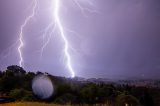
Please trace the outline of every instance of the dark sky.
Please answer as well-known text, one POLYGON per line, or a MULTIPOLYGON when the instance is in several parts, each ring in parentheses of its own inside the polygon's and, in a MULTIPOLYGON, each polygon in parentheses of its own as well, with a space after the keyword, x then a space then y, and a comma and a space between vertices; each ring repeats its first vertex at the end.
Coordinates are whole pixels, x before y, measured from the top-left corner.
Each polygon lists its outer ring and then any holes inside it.
MULTIPOLYGON (((95 5, 88 5, 85 0, 79 0, 83 7, 87 7, 92 10, 98 11, 98 13, 92 13, 86 10, 83 14, 77 6, 70 0, 62 0, 63 2, 61 9, 61 20, 65 28, 75 31, 78 34, 72 33, 69 30, 66 34, 71 45, 72 45, 76 52, 70 52, 72 59, 73 68, 74 68, 76 76, 85 77, 87 78, 92 77, 114 78, 160 78, 160 0, 91 0, 95 5)), ((45 71, 55 75, 66 76, 70 76, 70 74, 65 67, 65 61, 63 61, 63 43, 60 37, 57 33, 54 33, 49 43, 45 49, 41 60, 40 57, 40 51, 43 44, 42 36, 45 28, 52 22, 52 13, 49 9, 51 6, 50 0, 39 0, 38 8, 35 17, 26 25, 24 32, 24 42, 25 44, 23 48, 24 66, 25 69, 31 71, 45 71)), ((3 71, 8 65, 17 64, 18 66, 19 56, 17 49, 18 43, 17 41, 21 24, 23 23, 25 19, 31 12, 32 5, 32 0, 0 0, 0 67, 3 71)))

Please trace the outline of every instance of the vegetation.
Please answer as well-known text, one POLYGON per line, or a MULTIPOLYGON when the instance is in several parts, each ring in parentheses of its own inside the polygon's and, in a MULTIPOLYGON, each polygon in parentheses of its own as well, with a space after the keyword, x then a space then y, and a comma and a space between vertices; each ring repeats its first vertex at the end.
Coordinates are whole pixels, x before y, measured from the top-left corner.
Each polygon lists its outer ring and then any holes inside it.
MULTIPOLYGON (((18 66, 14 66, 9 66, 6 71, 0 71, 0 93, 1 97, 11 97, 20 102, 18 103, 14 104, 14 103, 9 104, 11 105, 5 104, 1 106, 23 106, 24 103, 21 103, 20 101, 30 101, 25 103, 25 106, 31 106, 33 104, 29 102, 44 102, 65 105, 64 104, 76 105, 74 104, 81 105, 87 104, 89 105, 100 104, 104 104, 112 106, 160 106, 160 93, 159 88, 136 87, 135 86, 123 85, 118 85, 99 83, 93 83, 85 81, 78 81, 74 79, 59 77, 54 76, 47 73, 37 72, 35 73, 31 72, 27 72, 22 68, 18 66), (53 96, 47 99, 43 100, 39 98, 36 97, 32 92, 32 81, 35 76, 40 75, 40 74, 44 74, 48 76, 51 80, 55 86, 55 90, 53 96)), ((32 106, 46 106, 50 106, 49 104, 45 104, 33 103, 34 105, 32 106)), ((53 104, 51 105, 54 106, 53 104)))
POLYGON ((53 104, 44 103, 32 102, 18 102, 16 103, 11 103, 1 104, 1 106, 59 106, 61 105, 53 104))

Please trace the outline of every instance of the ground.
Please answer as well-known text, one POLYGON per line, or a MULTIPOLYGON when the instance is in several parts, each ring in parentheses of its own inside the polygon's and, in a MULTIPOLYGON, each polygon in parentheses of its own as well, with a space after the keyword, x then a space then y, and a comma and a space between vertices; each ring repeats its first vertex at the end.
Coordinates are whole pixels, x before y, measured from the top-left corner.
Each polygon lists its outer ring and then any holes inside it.
MULTIPOLYGON (((50 104, 45 103, 31 102, 17 102, 15 103, 10 103, 0 104, 0 106, 72 106, 70 105, 59 105, 61 104, 57 105, 59 104, 54 104, 50 103, 50 104)), ((108 105, 102 104, 104 105, 94 105, 97 106, 110 106, 108 105)), ((87 106, 89 105, 85 105, 83 106, 87 106)), ((74 106, 75 106, 75 105, 74 104, 74 106)))
POLYGON ((51 104, 42 103, 34 102, 17 102, 15 103, 10 103, 0 104, 0 106, 59 106, 61 105, 51 104))

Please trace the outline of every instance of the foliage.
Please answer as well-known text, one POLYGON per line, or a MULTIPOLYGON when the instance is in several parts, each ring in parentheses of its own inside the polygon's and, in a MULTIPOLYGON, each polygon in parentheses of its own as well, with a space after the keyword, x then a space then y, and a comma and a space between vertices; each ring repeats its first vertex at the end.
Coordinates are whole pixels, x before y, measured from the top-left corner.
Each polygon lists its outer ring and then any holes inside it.
POLYGON ((13 97, 17 100, 30 101, 31 101, 35 100, 34 96, 33 96, 31 91, 28 91, 21 88, 22 89, 15 89, 10 91, 9 96, 13 97))
POLYGON ((160 99, 160 93, 159 89, 143 87, 138 87, 126 85, 118 85, 99 83, 93 83, 85 81, 78 81, 74 79, 67 78, 54 76, 47 73, 43 73, 39 71, 35 73, 33 72, 28 72, 19 66, 13 65, 14 66, 9 66, 6 71, 0 71, 0 96, 4 96, 3 95, 12 97, 16 99, 18 101, 29 101, 48 102, 52 102, 62 104, 87 104, 91 105, 96 104, 106 104, 113 105, 124 106, 124 103, 132 104, 134 106, 140 106, 140 102, 143 106, 148 106, 147 104, 149 104, 149 106, 158 106, 160 105, 159 101, 160 99), (46 75, 50 78, 54 85, 54 93, 52 97, 47 100, 41 100, 35 97, 32 92, 32 81, 34 77, 41 74, 45 74, 46 75))
POLYGON ((131 95, 128 95, 122 94, 118 96, 117 99, 117 106, 125 106, 125 104, 128 104, 130 106, 140 106, 140 104, 138 100, 139 99, 137 99, 131 95))

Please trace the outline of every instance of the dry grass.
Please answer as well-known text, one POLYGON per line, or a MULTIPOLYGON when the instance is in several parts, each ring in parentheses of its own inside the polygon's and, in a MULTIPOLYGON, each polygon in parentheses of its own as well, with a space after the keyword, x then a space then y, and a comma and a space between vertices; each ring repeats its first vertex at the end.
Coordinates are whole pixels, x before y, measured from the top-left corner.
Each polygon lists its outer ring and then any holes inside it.
MULTIPOLYGON (((49 104, 45 103, 31 102, 18 102, 14 103, 15 102, 11 103, 0 104, 0 106, 72 106, 70 105, 65 105, 55 104, 49 103, 51 104, 47 103, 49 104)), ((104 104, 102 105, 94 105, 97 106, 111 106, 109 105, 104 104)), ((87 105, 82 105, 85 106, 89 106, 87 105)))
POLYGON ((10 103, 0 104, 0 106, 60 106, 62 105, 50 104, 43 103, 33 102, 17 102, 15 103, 10 103))
MULTIPOLYGON (((34 102, 18 102, 14 103, 15 102, 11 103, 0 104, 0 106, 70 106, 72 105, 67 105, 53 104, 42 103, 34 102)), ((102 105, 93 105, 96 106, 111 106, 109 105, 104 104, 102 105)), ((82 105, 85 106, 89 106, 87 105, 82 105)))

